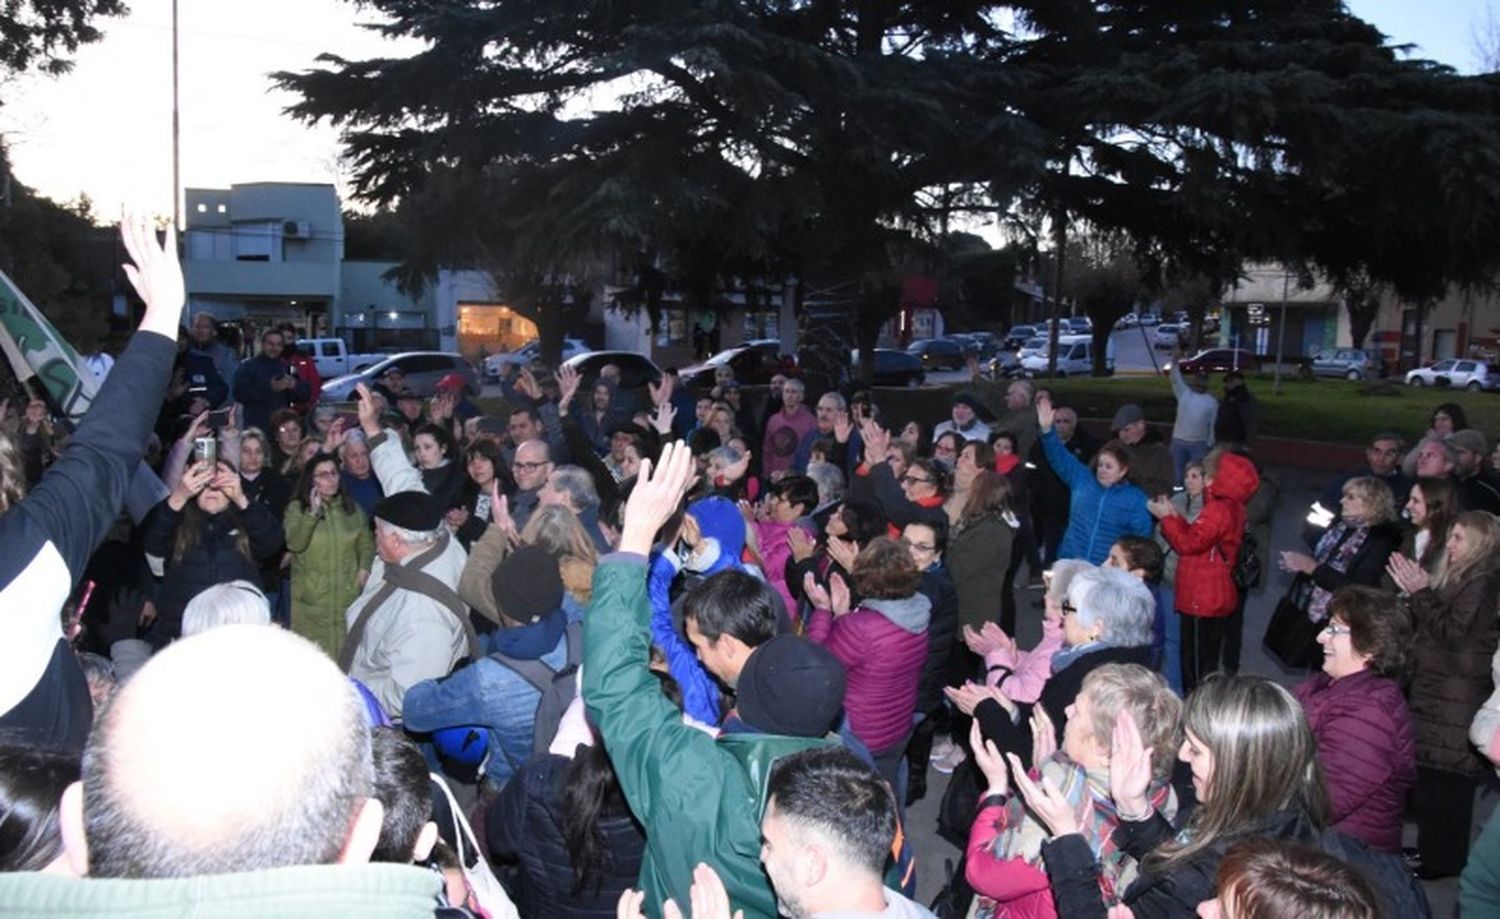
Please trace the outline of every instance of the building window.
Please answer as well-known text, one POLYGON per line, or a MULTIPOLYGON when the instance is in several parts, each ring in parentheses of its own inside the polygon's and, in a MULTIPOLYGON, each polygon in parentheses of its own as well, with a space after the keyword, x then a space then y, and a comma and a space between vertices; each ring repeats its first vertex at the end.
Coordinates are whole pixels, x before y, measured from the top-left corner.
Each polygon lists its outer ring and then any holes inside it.
POLYGON ((256 223, 236 224, 233 228, 234 256, 237 261, 281 261, 280 230, 280 222, 260 222, 256 223))
POLYGON ((207 213, 207 205, 201 202, 196 205, 196 209, 197 213, 207 213))
POLYGON ((227 205, 221 203, 217 205, 217 213, 222 214, 227 213, 227 205))

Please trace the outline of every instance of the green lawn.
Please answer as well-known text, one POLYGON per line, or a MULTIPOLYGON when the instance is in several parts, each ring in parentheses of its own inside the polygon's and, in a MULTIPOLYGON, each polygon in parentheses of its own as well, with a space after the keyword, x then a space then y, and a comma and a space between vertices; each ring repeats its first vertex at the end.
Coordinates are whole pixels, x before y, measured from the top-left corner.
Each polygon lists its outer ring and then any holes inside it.
MULTIPOLYGON (((1492 438, 1500 434, 1500 394, 1408 387, 1398 384, 1373 386, 1341 380, 1305 381, 1283 378, 1279 392, 1274 394, 1272 377, 1252 377, 1246 382, 1262 406, 1260 428, 1261 435, 1341 443, 1362 443, 1376 430, 1395 429, 1414 439, 1426 430, 1432 410, 1441 402, 1456 402, 1465 410, 1470 426, 1482 430, 1492 438)), ((1142 405, 1151 421, 1170 421, 1175 415, 1175 403, 1169 382, 1165 378, 1115 377, 1048 381, 1061 402, 1073 406, 1081 417, 1109 418, 1120 404, 1133 401, 1142 405)), ((987 402, 998 405, 1004 397, 1000 384, 987 384, 987 402)), ((1215 379, 1213 392, 1222 396, 1222 385, 1215 379)))
MULTIPOLYGON (((1340 380, 1305 381, 1284 377, 1278 394, 1272 394, 1273 380, 1270 376, 1251 377, 1247 384, 1262 405, 1260 435, 1347 444, 1362 444, 1375 432, 1392 428, 1416 439, 1425 429, 1436 404, 1452 401, 1464 407, 1469 423, 1493 438, 1500 434, 1500 394, 1408 387, 1396 383, 1372 386, 1340 380)), ((1054 390, 1060 403, 1074 407, 1082 418, 1110 418, 1122 403, 1141 403, 1151 421, 1170 422, 1175 414, 1175 401, 1167 378, 1122 376, 1107 378, 1070 378, 1037 382, 1054 390)), ((1006 382, 975 385, 876 390, 876 399, 887 417, 898 423, 917 416, 931 422, 946 417, 949 394, 958 389, 973 390, 992 410, 1003 411, 1006 382)), ((480 399, 480 405, 488 412, 501 413, 509 409, 501 399, 480 399)), ((1222 396, 1222 385, 1216 377, 1213 392, 1222 396)), ((760 387, 750 388, 759 399, 760 387)))

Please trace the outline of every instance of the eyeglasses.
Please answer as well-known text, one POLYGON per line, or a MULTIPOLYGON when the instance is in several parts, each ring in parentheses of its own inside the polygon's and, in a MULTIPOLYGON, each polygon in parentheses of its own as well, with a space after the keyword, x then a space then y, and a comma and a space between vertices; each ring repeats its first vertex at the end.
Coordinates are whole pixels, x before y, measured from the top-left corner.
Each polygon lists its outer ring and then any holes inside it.
POLYGON ((934 480, 927 478, 919 477, 908 474, 903 476, 900 481, 904 483, 913 484, 920 484, 924 483, 931 484, 934 480))
POLYGON ((520 471, 529 471, 550 465, 550 461, 534 462, 518 462, 512 462, 512 469, 520 471))
POLYGON ((1340 625, 1332 621, 1330 621, 1324 630, 1331 638, 1341 635, 1348 635, 1352 632, 1348 625, 1340 625))
POLYGON ((1065 600, 1059 605, 1064 614, 1077 613, 1077 607, 1070 602, 1065 600))

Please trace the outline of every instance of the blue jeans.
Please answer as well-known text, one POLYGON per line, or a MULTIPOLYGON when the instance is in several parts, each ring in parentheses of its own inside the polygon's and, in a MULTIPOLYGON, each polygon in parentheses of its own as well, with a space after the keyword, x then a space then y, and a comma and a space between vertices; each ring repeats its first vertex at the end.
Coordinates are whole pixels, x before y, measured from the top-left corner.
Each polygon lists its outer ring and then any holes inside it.
POLYGON ((1209 443, 1205 441, 1185 441, 1174 437, 1170 444, 1169 451, 1174 463, 1176 482, 1179 486, 1183 484, 1185 469, 1190 463, 1199 462, 1205 457, 1209 449, 1209 443))

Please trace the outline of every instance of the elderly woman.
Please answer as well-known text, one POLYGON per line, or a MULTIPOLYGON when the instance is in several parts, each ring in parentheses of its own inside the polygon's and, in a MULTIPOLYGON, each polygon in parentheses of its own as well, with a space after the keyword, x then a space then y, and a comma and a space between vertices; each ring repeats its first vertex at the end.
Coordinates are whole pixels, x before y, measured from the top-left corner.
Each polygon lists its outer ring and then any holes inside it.
MULTIPOLYGON (((1035 772, 1051 781, 1079 817, 1079 830, 1103 865, 1104 879, 1113 890, 1126 885, 1139 871, 1134 858, 1122 857, 1110 844, 1121 817, 1110 794, 1110 762, 1118 720, 1129 717, 1152 752, 1148 801, 1170 818, 1177 811, 1169 780, 1180 740, 1178 726, 1182 705, 1162 677, 1136 665, 1108 665, 1095 669, 1083 683, 1060 749, 1035 763, 1035 772)), ((970 832, 965 865, 966 877, 979 896, 976 916, 1058 916, 1041 856, 1041 844, 1050 835, 1009 781, 1009 768, 993 745, 975 740, 976 759, 987 783, 980 810, 970 832)))
MULTIPOLYGON (((1132 663, 1151 668, 1155 603, 1151 593, 1138 578, 1116 569, 1098 568, 1078 574, 1069 586, 1067 599, 1063 604, 1062 647, 1052 659, 1051 673, 1036 700, 1053 723, 1054 740, 1060 744, 1070 715, 1070 710, 1088 673, 1108 663, 1132 663)), ((1027 763, 1032 760, 1033 734, 1031 724, 1032 705, 1008 699, 1003 692, 995 692, 976 705, 973 716, 981 722, 985 738, 994 740, 1002 751, 1014 753, 1027 763)))
MULTIPOLYGON (((1313 555, 1292 551, 1281 552, 1281 568, 1298 575, 1286 595, 1314 624, 1320 624, 1328 618, 1328 607, 1334 591, 1351 584, 1369 586, 1379 585, 1387 560, 1400 544, 1402 536, 1390 488, 1378 478, 1366 476, 1351 479, 1344 485, 1340 504, 1342 516, 1320 538, 1313 555)), ((1312 666, 1322 658, 1316 643, 1293 650, 1283 661, 1292 666, 1312 666)))
POLYGON ((1411 633, 1404 613, 1394 595, 1374 587, 1348 586, 1336 592, 1330 604, 1329 623, 1319 637, 1324 653, 1321 672, 1296 687, 1294 693, 1305 710, 1317 747, 1330 799, 1329 822, 1334 829, 1361 840, 1376 851, 1399 853, 1406 795, 1416 778, 1415 742, 1410 714, 1399 682, 1411 633))
POLYGON ((1419 876, 1430 878, 1456 875, 1464 866, 1468 853, 1474 794, 1486 766, 1467 741, 1472 719, 1494 687, 1488 665, 1500 642, 1500 520, 1485 511, 1469 511, 1458 516, 1449 531, 1446 557, 1435 578, 1413 560, 1398 554, 1390 557, 1388 570, 1398 587, 1407 595, 1413 629, 1410 704, 1415 728, 1418 770, 1415 799, 1420 859, 1419 876))
POLYGON ((1147 510, 1147 493, 1128 480, 1130 460, 1128 449, 1117 443, 1106 444, 1094 457, 1092 468, 1085 465, 1069 452, 1053 429, 1054 410, 1049 399, 1038 399, 1036 407, 1043 451, 1049 465, 1070 490, 1069 523, 1059 548, 1059 558, 1082 558, 1096 565, 1104 563, 1112 545, 1122 535, 1151 536, 1154 522, 1147 510))

